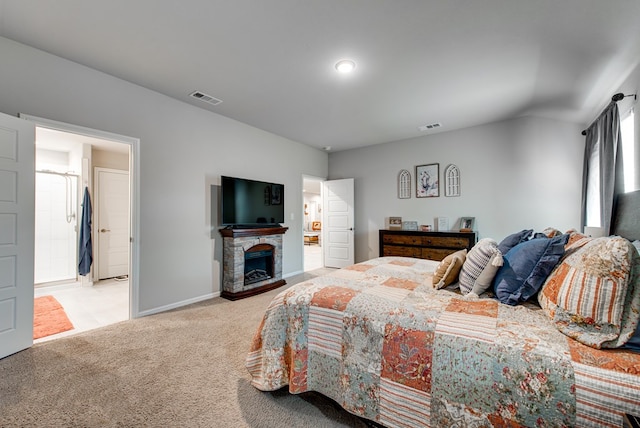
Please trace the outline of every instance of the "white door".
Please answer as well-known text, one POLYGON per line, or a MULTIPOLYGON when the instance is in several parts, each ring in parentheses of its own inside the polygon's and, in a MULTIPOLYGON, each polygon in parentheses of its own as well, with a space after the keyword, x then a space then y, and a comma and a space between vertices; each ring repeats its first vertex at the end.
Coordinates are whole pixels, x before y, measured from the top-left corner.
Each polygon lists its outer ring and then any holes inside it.
POLYGON ((94 234, 97 238, 98 254, 97 252, 98 280, 128 275, 129 271, 129 256, 130 240, 129 221, 130 217, 129 202, 129 175, 127 171, 102 168, 95 168, 96 187, 95 210, 96 214, 94 234))
POLYGON ((35 197, 35 125, 30 122, 0 113, 0 359, 27 348, 33 345, 34 251, 35 197))
POLYGON ((323 233, 324 263, 326 267, 342 268, 354 264, 354 179, 331 180, 323 182, 322 194, 323 208, 323 233))

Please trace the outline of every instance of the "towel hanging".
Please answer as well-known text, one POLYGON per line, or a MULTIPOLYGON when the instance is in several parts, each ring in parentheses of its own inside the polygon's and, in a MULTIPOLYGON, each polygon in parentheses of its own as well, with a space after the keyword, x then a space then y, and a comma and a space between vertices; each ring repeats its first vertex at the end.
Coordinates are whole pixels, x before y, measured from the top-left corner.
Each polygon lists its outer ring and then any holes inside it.
POLYGON ((91 222, 92 210, 90 197, 88 187, 85 187, 84 192, 82 218, 80 230, 79 245, 79 260, 78 271, 80 275, 85 276, 89 273, 92 263, 92 251, 91 228, 91 222))

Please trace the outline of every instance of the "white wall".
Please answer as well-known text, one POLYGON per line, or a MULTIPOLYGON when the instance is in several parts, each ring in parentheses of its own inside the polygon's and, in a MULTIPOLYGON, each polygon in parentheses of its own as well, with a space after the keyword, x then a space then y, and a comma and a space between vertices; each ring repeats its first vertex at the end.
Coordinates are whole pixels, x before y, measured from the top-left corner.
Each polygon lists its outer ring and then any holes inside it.
POLYGON ((210 185, 219 185, 219 175, 232 175, 285 183, 285 209, 290 229, 284 236, 283 275, 302 271, 302 175, 327 176, 328 162, 326 153, 170 98, 105 74, 0 37, 0 45, 2 94, 0 98, 0 112, 12 115, 21 113, 132 137, 140 138, 140 224, 139 312, 148 313, 210 296, 220 291, 219 261, 214 260, 214 247, 221 244, 221 237, 212 242, 211 217, 210 185))
POLYGON ((356 262, 378 256, 378 230, 385 227, 386 218, 399 215, 405 220, 414 220, 421 224, 435 224, 434 217, 444 216, 449 218, 450 228, 456 228, 459 217, 475 217, 479 238, 488 237, 500 240, 510 233, 526 228, 543 229, 550 226, 563 230, 580 227, 581 185, 584 138, 580 133, 582 129, 580 125, 546 119, 527 117, 455 131, 330 154, 329 161, 329 179, 355 177, 356 247, 356 262), (415 198, 415 165, 438 163, 440 167, 440 198, 415 198), (461 175, 461 197, 444 197, 443 171, 450 164, 458 165, 461 175), (412 177, 412 199, 397 199, 397 176, 401 169, 410 170, 412 177))

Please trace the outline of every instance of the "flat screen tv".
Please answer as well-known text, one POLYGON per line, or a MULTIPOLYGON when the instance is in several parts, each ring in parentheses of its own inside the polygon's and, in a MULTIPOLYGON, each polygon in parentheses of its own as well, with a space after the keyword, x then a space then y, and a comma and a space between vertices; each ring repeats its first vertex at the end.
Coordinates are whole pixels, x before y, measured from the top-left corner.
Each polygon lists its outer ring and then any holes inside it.
POLYGON ((255 227, 277 225, 285 221, 284 204, 284 185, 280 184, 234 177, 221 176, 221 205, 222 225, 241 227, 255 227))

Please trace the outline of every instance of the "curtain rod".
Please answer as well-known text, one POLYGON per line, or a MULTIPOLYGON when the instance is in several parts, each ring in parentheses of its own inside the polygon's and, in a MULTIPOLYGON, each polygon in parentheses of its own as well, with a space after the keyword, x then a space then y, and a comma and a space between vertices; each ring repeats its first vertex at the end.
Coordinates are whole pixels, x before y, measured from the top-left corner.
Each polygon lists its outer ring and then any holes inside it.
MULTIPOLYGON (((637 94, 630 94, 626 95, 622 93, 617 93, 612 96, 611 100, 612 103, 620 101, 627 97, 634 97, 635 100, 637 100, 637 94)), ((582 135, 586 135, 587 131, 588 130, 584 130, 581 133, 582 135)))

